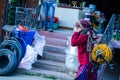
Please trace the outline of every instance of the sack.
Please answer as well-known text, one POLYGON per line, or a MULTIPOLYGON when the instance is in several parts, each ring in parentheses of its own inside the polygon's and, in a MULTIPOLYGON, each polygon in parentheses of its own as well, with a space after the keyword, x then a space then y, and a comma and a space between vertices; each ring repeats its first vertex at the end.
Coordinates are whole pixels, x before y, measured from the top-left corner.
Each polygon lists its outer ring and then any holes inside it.
POLYGON ((78 56, 78 50, 77 46, 73 47, 72 45, 71 47, 71 36, 68 37, 67 45, 67 49, 66 47, 65 52, 70 54, 73 55, 78 56))
POLYGON ((111 46, 114 48, 120 48, 120 41, 116 40, 112 40, 111 42, 111 46))
POLYGON ((67 53, 66 55, 65 64, 69 71, 70 70, 74 72, 77 72, 78 70, 78 66, 80 65, 78 61, 78 59, 76 55, 74 55, 67 53))
POLYGON ((43 50, 46 43, 45 40, 45 36, 40 36, 37 31, 34 36, 34 48, 37 54, 41 56, 43 56, 43 50))
POLYGON ((27 44, 26 51, 25 56, 24 56, 19 65, 18 68, 21 68, 30 70, 32 67, 32 65, 35 61, 37 57, 36 58, 37 54, 35 52, 34 48, 32 46, 28 45, 27 44))
POLYGON ((65 48, 66 55, 65 64, 68 69, 72 71, 77 72, 78 70, 78 66, 80 65, 78 61, 78 57, 77 59, 78 55, 78 48, 76 47, 71 46, 71 41, 70 43, 71 37, 68 37, 68 40, 67 45, 68 45, 66 49, 65 48))

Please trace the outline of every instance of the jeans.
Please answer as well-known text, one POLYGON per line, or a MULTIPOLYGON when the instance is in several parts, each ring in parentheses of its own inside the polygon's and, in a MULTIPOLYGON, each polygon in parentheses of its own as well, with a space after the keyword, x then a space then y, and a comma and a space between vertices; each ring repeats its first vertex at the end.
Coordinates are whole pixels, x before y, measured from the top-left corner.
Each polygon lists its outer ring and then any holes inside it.
POLYGON ((53 29, 54 21, 54 17, 55 7, 55 3, 53 2, 54 3, 43 2, 43 9, 44 17, 45 17, 43 21, 44 23, 43 24, 43 28, 47 28, 48 25, 47 16, 50 16, 50 20, 49 25, 50 29, 53 29))

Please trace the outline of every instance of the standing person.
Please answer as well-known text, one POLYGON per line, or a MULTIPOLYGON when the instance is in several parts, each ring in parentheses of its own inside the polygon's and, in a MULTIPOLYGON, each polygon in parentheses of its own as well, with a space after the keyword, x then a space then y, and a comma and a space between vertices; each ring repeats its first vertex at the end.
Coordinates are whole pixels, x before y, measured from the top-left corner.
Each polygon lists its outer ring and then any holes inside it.
POLYGON ((43 26, 42 25, 41 12, 42 2, 43 1, 39 0, 38 5, 36 9, 37 13, 37 18, 38 16, 37 21, 37 29, 39 29, 43 26))
MULTIPOLYGON (((88 43, 87 44, 88 40, 88 31, 91 36, 92 36, 93 33, 91 28, 90 31, 89 29, 92 24, 90 21, 84 20, 80 20, 76 22, 75 27, 76 25, 76 30, 73 34, 71 40, 71 45, 73 46, 77 46, 78 48, 78 60, 80 64, 80 66, 78 68, 78 72, 76 76, 75 80, 97 80, 97 69, 94 69, 92 72, 93 66, 93 64, 90 59, 90 52, 87 51, 87 47, 88 43), (87 28, 88 30, 86 30, 87 28)), ((91 48, 93 47, 93 43, 90 45, 88 45, 92 47, 91 48)))
POLYGON ((56 3, 56 0, 43 0, 43 11, 44 17, 43 26, 43 30, 47 30, 48 28, 48 22, 47 17, 50 16, 50 22, 49 27, 51 28, 47 31, 53 32, 54 19, 54 15, 56 3))

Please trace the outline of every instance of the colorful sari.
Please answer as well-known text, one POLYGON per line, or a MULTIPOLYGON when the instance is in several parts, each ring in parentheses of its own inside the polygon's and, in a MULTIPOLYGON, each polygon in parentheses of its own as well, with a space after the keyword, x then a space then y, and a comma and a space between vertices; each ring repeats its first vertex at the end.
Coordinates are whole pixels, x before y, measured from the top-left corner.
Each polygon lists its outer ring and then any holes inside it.
POLYGON ((93 71, 93 64, 89 63, 90 64, 81 64, 78 69, 78 72, 75 79, 73 80, 97 80, 97 69, 95 67, 93 71))

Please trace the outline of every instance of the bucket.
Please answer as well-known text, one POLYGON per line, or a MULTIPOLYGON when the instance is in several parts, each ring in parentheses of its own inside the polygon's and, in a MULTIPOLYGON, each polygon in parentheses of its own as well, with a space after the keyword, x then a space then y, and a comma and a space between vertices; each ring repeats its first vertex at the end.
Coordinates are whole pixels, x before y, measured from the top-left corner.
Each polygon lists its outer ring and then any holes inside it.
POLYGON ((89 4, 89 9, 90 7, 91 11, 95 11, 96 7, 97 6, 93 4, 89 4))
POLYGON ((15 31, 15 37, 17 37, 19 41, 22 46, 23 50, 23 53, 25 56, 26 48, 27 45, 32 45, 32 44, 34 37, 35 31, 31 30, 27 32, 21 31, 15 31))
MULTIPOLYGON (((58 29, 58 23, 59 22, 53 24, 53 29, 58 29)), ((50 23, 48 21, 48 28, 50 28, 50 23)))

